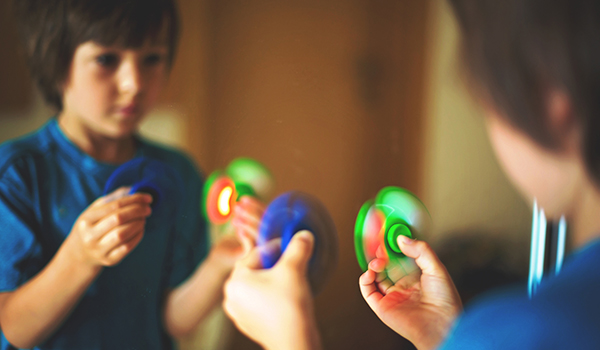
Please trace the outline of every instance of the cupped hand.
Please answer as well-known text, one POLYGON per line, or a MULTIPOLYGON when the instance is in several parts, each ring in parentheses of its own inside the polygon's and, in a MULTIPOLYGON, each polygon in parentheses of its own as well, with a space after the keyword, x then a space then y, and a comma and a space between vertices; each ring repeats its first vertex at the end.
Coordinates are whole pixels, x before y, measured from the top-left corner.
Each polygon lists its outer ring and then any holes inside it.
POLYGON ((403 253, 408 256, 415 259, 418 269, 393 283, 387 278, 384 272, 386 261, 380 258, 376 258, 369 263, 369 268, 360 278, 359 283, 361 292, 363 297, 374 312, 385 324, 410 341, 419 349, 434 349, 444 340, 451 328, 453 323, 462 310, 462 305, 457 291, 446 269, 429 245, 422 241, 412 240, 404 236, 398 236, 398 243, 403 253))
POLYGON ((106 196, 99 198, 83 211, 75 222, 70 233, 65 242, 65 246, 74 258, 80 262, 92 267, 112 266, 117 264, 137 246, 143 237, 146 219, 151 213, 150 205, 153 198, 147 194, 139 193, 128 195, 129 188, 121 188, 106 196))
POLYGON ((267 349, 318 349, 320 344, 313 313, 312 298, 308 281, 306 277, 307 265, 313 251, 314 237, 307 231, 301 231, 294 236, 276 264, 271 269, 262 269, 260 258, 262 249, 275 250, 280 249, 281 240, 274 240, 265 246, 255 248, 237 263, 225 287, 224 309, 239 329, 252 339, 267 349))

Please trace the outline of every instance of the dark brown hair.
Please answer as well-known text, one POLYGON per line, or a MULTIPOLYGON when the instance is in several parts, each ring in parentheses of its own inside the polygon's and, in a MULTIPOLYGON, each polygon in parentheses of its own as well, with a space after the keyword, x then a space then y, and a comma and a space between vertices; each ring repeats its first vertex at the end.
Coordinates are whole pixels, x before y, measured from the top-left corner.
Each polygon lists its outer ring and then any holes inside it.
POLYGON ((546 101, 549 89, 559 88, 569 96, 576 116, 582 128, 582 143, 583 155, 589 172, 600 184, 600 2, 581 0, 449 0, 454 10, 462 31, 462 49, 463 63, 474 87, 515 126, 525 132, 544 147, 555 149, 559 145, 548 125, 546 115, 546 101))
POLYGON ((179 33, 179 19, 174 0, 14 0, 13 4, 31 73, 47 102, 58 110, 62 110, 62 95, 59 88, 66 78, 76 49, 82 42, 93 41, 105 46, 116 45, 135 48, 143 45, 146 40, 156 41, 162 39, 165 35, 169 49, 168 62, 170 67, 174 59, 179 33))

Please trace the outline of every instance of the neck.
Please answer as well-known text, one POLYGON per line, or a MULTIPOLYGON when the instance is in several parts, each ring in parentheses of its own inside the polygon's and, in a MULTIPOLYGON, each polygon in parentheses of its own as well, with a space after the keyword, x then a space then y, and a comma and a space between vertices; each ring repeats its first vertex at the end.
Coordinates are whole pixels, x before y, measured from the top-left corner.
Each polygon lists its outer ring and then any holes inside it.
POLYGON ((570 227, 569 230, 570 238, 574 248, 578 248, 599 237, 600 237, 600 193, 593 181, 588 178, 581 183, 577 202, 572 206, 573 210, 569 213, 568 218, 570 227))
POLYGON ((137 145, 132 134, 121 138, 112 138, 98 133, 88 126, 74 118, 70 118, 67 114, 59 114, 58 121, 59 126, 68 139, 84 152, 99 161, 115 164, 120 164, 134 157, 137 145))

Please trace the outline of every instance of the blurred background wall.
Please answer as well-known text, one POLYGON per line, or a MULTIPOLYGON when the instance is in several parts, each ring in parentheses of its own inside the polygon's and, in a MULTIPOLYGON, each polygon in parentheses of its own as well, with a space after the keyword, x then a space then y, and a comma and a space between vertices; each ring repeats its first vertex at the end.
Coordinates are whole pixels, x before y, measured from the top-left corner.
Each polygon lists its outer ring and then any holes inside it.
MULTIPOLYGON (((323 292, 316 297, 317 318, 326 349, 403 349, 411 346, 379 321, 362 299, 357 288, 360 271, 354 255, 353 238, 354 219, 361 205, 387 184, 405 187, 418 194, 429 208, 436 227, 426 239, 443 252, 449 237, 478 236, 515 247, 508 254, 513 263, 524 265, 528 249, 529 211, 498 168, 485 134, 481 112, 463 87, 456 57, 457 29, 449 9, 443 0, 316 0, 294 1, 260 0, 178 0, 184 26, 177 59, 161 103, 142 125, 141 134, 189 151, 206 173, 224 166, 235 157, 250 156, 269 166, 277 180, 277 194, 295 188, 318 196, 330 210, 337 226, 340 245, 339 267, 323 292)), ((35 129, 54 113, 45 106, 29 82, 6 5, 7 0, 0 0, 0 142, 35 129)), ((181 345, 185 348, 253 349, 258 347, 229 326, 218 312, 208 329, 181 345)))

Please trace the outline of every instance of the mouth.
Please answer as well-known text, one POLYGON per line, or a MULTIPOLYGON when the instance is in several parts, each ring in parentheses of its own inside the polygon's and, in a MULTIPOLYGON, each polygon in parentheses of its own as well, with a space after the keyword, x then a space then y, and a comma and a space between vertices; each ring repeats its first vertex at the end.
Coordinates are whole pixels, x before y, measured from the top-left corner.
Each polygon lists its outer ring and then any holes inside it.
POLYGON ((117 109, 117 113, 123 116, 128 117, 132 117, 138 114, 140 110, 140 106, 134 102, 123 107, 117 109))

